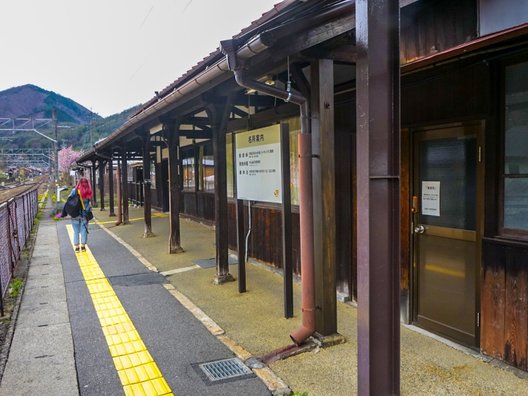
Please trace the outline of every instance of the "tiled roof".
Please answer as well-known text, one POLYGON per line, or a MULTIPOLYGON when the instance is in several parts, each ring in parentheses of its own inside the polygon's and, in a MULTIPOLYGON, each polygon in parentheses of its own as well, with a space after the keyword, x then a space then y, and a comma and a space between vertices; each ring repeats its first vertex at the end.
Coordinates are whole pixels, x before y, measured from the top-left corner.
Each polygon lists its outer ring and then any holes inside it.
MULTIPOLYGON (((177 79, 166 87, 159 91, 158 96, 154 97, 143 105, 140 110, 136 113, 134 115, 141 113, 142 111, 158 101, 159 97, 163 97, 171 92, 178 86, 208 65, 210 65, 215 62, 223 56, 219 48, 217 48, 206 56, 177 79)), ((243 29, 232 38, 242 38, 253 33, 256 30, 264 24, 277 16, 287 8, 293 4, 299 2, 299 0, 285 0, 274 5, 272 9, 262 14, 261 17, 251 22, 250 25, 243 29)))

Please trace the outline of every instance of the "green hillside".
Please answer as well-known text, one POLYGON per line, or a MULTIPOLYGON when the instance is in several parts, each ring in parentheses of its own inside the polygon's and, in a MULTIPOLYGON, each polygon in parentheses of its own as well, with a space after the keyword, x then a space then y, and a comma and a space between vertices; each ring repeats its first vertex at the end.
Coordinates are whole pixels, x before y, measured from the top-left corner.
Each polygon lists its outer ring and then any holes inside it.
POLYGON ((123 124, 132 115, 138 110, 139 106, 135 106, 120 113, 112 115, 106 118, 96 120, 87 125, 76 126, 69 128, 63 128, 59 129, 59 141, 62 147, 72 145, 75 149, 80 150, 90 149, 96 141, 109 135, 123 124))
MULTIPOLYGON (((44 119, 52 118, 52 113, 55 109, 58 122, 58 138, 60 147, 72 145, 76 150, 85 150, 92 147, 93 143, 99 139, 107 136, 122 125, 128 118, 138 110, 139 105, 108 117, 103 118, 74 101, 51 91, 48 91, 34 85, 30 84, 12 88, 0 92, 0 118, 11 119, 19 118, 44 119)), ((15 148, 48 148, 52 145, 51 141, 34 132, 6 131, 0 131, 0 147, 8 149, 15 148)), ((38 131, 54 139, 54 132, 52 122, 38 127, 38 131)), ((10 123, 3 127, 11 127, 10 123)))

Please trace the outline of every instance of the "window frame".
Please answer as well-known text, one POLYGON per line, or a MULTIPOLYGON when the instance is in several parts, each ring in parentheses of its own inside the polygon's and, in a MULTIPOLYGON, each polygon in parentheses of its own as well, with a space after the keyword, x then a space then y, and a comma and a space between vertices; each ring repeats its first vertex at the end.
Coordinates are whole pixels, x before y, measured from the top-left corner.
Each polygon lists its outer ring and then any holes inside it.
MULTIPOLYGON (((207 151, 207 156, 212 157, 214 162, 214 157, 212 143, 212 141, 202 141, 204 142, 195 143, 191 145, 180 148, 182 172, 182 192, 198 192, 214 194, 214 185, 212 189, 205 189, 205 176, 206 178, 205 165, 203 162, 204 156, 207 151), (193 165, 194 169, 194 187, 186 187, 184 177, 184 166, 183 161, 191 157, 194 161, 193 165)), ((214 175, 215 169, 214 163, 212 164, 213 173, 214 175)))
POLYGON ((189 146, 179 148, 180 149, 182 172, 181 181, 182 179, 182 185, 181 187, 183 192, 197 192, 196 179, 196 155, 195 153, 197 144, 194 144, 189 146), (193 175, 193 186, 189 187, 185 185, 185 170, 186 164, 185 166, 183 161, 187 159, 192 159, 193 175))
POLYGON ((528 229, 518 229, 505 227, 504 223, 505 219, 505 184, 507 179, 520 178, 528 179, 528 174, 523 173, 515 174, 506 174, 506 119, 507 115, 506 108, 506 75, 508 67, 518 65, 525 63, 528 65, 528 53, 515 56, 501 62, 499 75, 500 81, 500 97, 499 101, 500 127, 498 165, 498 170, 497 175, 499 179, 498 184, 498 232, 500 236, 513 239, 528 240, 528 229))
POLYGON ((216 166, 214 157, 214 153, 212 141, 209 142, 205 142, 201 145, 202 149, 200 151, 199 163, 200 171, 200 186, 199 191, 206 193, 215 193, 215 189, 214 180, 212 185, 212 187, 206 179, 209 176, 213 176, 213 180, 216 173, 216 166), (212 165, 203 163, 206 157, 208 158, 212 158, 212 165), (212 170, 212 174, 208 174, 207 169, 212 170), (209 186, 209 188, 205 187, 209 186))

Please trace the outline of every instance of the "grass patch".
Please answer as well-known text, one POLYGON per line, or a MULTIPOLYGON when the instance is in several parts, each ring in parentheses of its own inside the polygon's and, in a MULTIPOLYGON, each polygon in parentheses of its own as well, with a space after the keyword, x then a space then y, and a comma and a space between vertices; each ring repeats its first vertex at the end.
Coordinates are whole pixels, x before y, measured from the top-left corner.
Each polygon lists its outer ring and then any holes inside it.
POLYGON ((21 278, 13 278, 10 284, 8 291, 10 297, 14 298, 18 297, 22 289, 24 282, 21 278))

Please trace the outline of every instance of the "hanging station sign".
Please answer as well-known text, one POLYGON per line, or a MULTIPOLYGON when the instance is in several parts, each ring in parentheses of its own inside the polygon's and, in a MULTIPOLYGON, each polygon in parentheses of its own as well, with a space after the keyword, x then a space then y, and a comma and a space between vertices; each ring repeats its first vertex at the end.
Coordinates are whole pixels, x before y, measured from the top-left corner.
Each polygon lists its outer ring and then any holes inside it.
POLYGON ((281 174, 280 125, 277 124, 269 127, 243 132, 237 133, 235 138, 236 146, 235 154, 237 190, 237 198, 241 199, 266 202, 281 203, 281 174))

